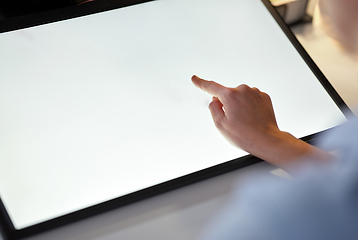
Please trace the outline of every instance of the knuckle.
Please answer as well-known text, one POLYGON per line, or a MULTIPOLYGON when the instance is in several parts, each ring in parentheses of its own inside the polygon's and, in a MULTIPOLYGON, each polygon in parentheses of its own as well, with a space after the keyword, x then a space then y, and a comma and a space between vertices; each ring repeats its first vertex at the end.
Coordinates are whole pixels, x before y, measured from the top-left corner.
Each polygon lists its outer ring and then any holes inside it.
POLYGON ((266 98, 271 101, 271 97, 269 96, 270 95, 265 92, 261 92, 262 96, 265 98, 266 98))
POLYGON ((261 91, 256 87, 252 87, 252 90, 257 91, 255 92, 261 93, 261 91))
POLYGON ((210 89, 214 83, 214 81, 206 81, 205 83, 204 81, 203 88, 203 89, 207 90, 206 91, 210 89))
POLYGON ((205 82, 205 85, 208 87, 214 84, 214 81, 209 81, 205 82))
POLYGON ((239 85, 237 88, 239 91, 249 91, 251 89, 248 85, 244 84, 239 85))

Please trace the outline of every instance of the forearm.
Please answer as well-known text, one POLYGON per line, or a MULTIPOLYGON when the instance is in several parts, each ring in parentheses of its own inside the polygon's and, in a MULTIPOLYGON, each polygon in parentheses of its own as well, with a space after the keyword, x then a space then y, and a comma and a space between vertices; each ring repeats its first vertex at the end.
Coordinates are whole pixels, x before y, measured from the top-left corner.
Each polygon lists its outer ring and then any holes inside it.
POLYGON ((302 164, 307 162, 307 161, 315 163, 323 163, 331 161, 332 157, 330 154, 299 139, 288 133, 279 131, 278 133, 272 134, 268 137, 264 137, 259 141, 257 145, 250 150, 250 153, 264 160, 289 172, 298 167, 302 164))

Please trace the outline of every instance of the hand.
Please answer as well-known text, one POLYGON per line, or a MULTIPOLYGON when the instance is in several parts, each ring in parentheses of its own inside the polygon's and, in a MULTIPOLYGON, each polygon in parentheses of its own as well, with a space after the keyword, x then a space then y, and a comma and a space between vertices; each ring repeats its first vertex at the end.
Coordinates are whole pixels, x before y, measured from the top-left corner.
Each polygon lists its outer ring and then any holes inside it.
POLYGON ((271 100, 268 94, 262 92, 256 88, 251 88, 246 85, 241 85, 235 88, 231 88, 225 87, 215 82, 204 80, 196 76, 192 76, 192 81, 194 85, 212 95, 213 99, 209 106, 215 125, 224 137, 235 146, 239 147, 248 152, 275 165, 282 167, 306 155, 316 160, 328 159, 328 154, 296 138, 289 133, 280 131, 277 125, 271 100))
POLYGON ((192 76, 192 81, 196 86, 212 95, 213 99, 209 107, 215 124, 218 129, 225 138, 234 145, 241 148, 246 151, 251 152, 254 145, 256 145, 263 140, 268 138, 266 136, 274 135, 280 132, 277 125, 271 101, 269 95, 255 88, 251 88, 246 85, 241 85, 235 88, 227 88, 215 82, 203 80, 196 76, 192 76))

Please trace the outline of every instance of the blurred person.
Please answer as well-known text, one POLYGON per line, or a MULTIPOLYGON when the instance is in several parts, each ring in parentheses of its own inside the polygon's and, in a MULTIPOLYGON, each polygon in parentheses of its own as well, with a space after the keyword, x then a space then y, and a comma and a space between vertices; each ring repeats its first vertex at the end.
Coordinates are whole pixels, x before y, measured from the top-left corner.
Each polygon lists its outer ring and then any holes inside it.
MULTIPOLYGON (((281 131, 277 125, 270 97, 259 89, 241 85, 236 88, 228 88, 212 81, 207 81, 196 76, 192 76, 192 81, 196 86, 212 95, 213 99, 209 106, 214 123, 222 135, 232 144, 260 158, 289 172, 294 178, 293 180, 269 179, 255 175, 234 192, 228 204, 206 229, 201 239, 209 240, 254 239, 276 240, 351 239, 357 239, 358 231, 358 120, 355 118, 323 135, 317 148, 296 138, 289 133, 281 131), (338 153, 339 157, 327 153, 334 150, 338 153)), ((319 12, 318 16, 322 27, 340 46, 345 52, 354 57, 358 57, 358 0, 320 0, 318 6, 319 12)))
POLYGON ((277 125, 270 97, 256 88, 252 88, 246 85, 241 85, 235 88, 228 88, 215 82, 205 80, 193 75, 192 82, 196 86, 212 95, 213 99, 209 106, 214 123, 222 135, 232 144, 264 160, 285 170, 296 178, 292 181, 277 179, 268 179, 258 176, 253 176, 247 183, 236 190, 229 203, 203 234, 202 240, 232 240, 236 239, 255 240, 275 240, 352 239, 357 239, 358 233, 358 120, 351 120, 324 136, 319 149, 279 129, 277 125), (340 158, 333 157, 328 151, 340 149, 340 158))
POLYGON ((358 58, 358 0, 320 0, 318 3, 318 7, 316 13, 314 17, 315 22, 323 28, 339 45, 345 52, 358 58))

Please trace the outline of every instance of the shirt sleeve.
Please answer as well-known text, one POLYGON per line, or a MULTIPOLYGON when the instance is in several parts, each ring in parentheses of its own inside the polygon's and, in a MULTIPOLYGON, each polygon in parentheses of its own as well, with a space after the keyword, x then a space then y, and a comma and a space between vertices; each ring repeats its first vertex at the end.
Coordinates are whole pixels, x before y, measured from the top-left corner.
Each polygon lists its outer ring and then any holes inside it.
POLYGON ((255 178, 243 188, 239 188, 233 195, 229 203, 205 230, 201 239, 210 240, 252 239, 258 240, 262 239, 269 240, 281 240, 340 239, 356 239, 358 234, 358 123, 356 120, 347 123, 330 132, 323 137, 324 141, 319 145, 326 150, 340 149, 341 160, 337 164, 323 169, 318 166, 306 166, 306 170, 299 177, 292 181, 275 179, 255 178))

